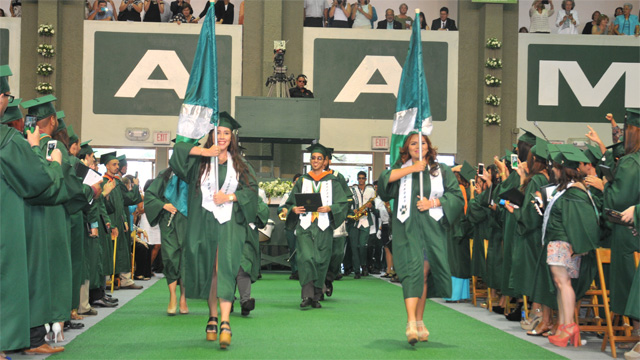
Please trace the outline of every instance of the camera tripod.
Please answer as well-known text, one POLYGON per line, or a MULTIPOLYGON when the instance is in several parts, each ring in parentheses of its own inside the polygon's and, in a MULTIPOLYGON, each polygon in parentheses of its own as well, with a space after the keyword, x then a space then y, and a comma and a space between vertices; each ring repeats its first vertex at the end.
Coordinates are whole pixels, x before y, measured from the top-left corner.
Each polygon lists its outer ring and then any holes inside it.
POLYGON ((283 65, 280 66, 274 65, 274 70, 273 75, 269 76, 267 79, 265 86, 269 87, 268 97, 287 98, 289 97, 289 88, 295 86, 295 79, 293 75, 287 76, 287 67, 283 65))

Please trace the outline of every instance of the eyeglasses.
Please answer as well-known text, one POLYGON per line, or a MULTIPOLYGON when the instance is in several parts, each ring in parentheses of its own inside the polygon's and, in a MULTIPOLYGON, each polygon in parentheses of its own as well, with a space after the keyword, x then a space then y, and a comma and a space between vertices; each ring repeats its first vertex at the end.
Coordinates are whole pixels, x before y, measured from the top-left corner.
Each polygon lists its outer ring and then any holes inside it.
POLYGON ((6 96, 9 100, 9 102, 14 102, 12 101, 16 98, 15 97, 14 95, 6 94, 5 92, 4 96, 6 96))
POLYGON ((311 160, 324 160, 324 157, 322 156, 313 156, 312 155, 311 160))
POLYGON ((366 180, 366 177, 364 177, 361 176, 359 177, 358 178, 359 181, 361 179, 366 180))

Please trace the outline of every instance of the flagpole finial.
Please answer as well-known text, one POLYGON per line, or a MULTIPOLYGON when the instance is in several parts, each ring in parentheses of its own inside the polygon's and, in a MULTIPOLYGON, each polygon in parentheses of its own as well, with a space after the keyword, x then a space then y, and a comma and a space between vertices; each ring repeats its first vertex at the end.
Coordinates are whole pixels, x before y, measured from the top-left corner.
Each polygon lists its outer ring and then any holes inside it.
POLYGON ((415 11, 416 14, 419 14, 421 12, 419 8, 416 8, 415 11))

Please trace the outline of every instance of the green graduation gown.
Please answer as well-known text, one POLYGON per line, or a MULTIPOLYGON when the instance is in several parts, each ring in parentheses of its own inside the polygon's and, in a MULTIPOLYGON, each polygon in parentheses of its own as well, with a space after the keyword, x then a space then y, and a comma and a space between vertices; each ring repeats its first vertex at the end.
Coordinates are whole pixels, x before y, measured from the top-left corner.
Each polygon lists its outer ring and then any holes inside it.
MULTIPOLYGON (((233 207, 231 219, 223 224, 219 223, 212 213, 202 207, 202 196, 199 172, 201 157, 188 155, 193 145, 185 143, 177 143, 174 147, 174 151, 169 163, 175 174, 189 184, 189 201, 186 236, 183 245, 182 278, 187 298, 195 298, 208 299, 214 267, 216 266, 216 251, 218 252, 217 297, 229 301, 234 301, 236 279, 242 257, 242 250, 246 239, 248 219, 256 219, 257 209, 258 188, 253 169, 247 163, 249 183, 244 183, 242 174, 238 174, 240 179, 235 195, 238 200, 233 203, 233 207)), ((224 182, 227 170, 227 164, 218 164, 218 175, 220 183, 224 182)))
MULTIPOLYGON (((111 227, 117 227, 118 231, 117 247, 116 252, 116 262, 115 273, 127 273, 131 272, 131 255, 132 243, 127 231, 125 231, 125 222, 128 223, 129 219, 126 213, 125 207, 138 204, 142 201, 138 185, 133 185, 132 190, 128 191, 120 179, 112 177, 106 173, 103 177, 103 187, 109 180, 114 179, 117 184, 105 199, 105 208, 111 220, 111 227)), ((108 274, 111 274, 113 270, 113 244, 110 244, 110 250, 109 254, 102 254, 110 257, 110 264, 108 268, 108 274)))
POLYGON ((307 229, 303 229, 300 225, 300 215, 295 214, 292 209, 296 206, 295 194, 302 193, 303 180, 315 182, 309 174, 304 174, 295 183, 285 205, 288 210, 286 224, 288 229, 295 229, 296 233, 297 262, 299 277, 299 282, 302 287, 302 298, 315 296, 317 294, 305 293, 306 286, 312 282, 314 289, 323 289, 332 253, 333 235, 333 230, 345 221, 348 210, 348 202, 342 186, 334 174, 327 174, 319 180, 319 190, 323 186, 331 186, 332 200, 331 210, 329 214, 330 224, 325 230, 319 228, 317 219, 311 223, 307 229))
MULTIPOLYGON (((502 212, 503 234, 503 258, 502 279, 502 283, 500 288, 503 295, 513 297, 518 297, 522 294, 518 294, 512 286, 510 280, 513 263, 518 261, 514 252, 514 245, 516 233, 517 222, 515 216, 501 206, 499 206, 502 212)), ((496 190, 497 194, 500 194, 510 189, 520 186, 520 176, 516 171, 512 171, 508 178, 500 184, 496 190)))
MULTIPOLYGON (((542 225, 543 217, 539 215, 531 201, 534 199, 536 191, 540 191, 540 188, 548 184, 548 179, 540 173, 533 176, 525 189, 523 205, 518 209, 514 209, 514 215, 517 222, 516 235, 514 245, 513 263, 511 271, 511 285, 516 292, 528 296, 532 296, 533 286, 537 263, 542 251, 546 253, 541 247, 542 225)), ((533 302, 538 301, 532 297, 533 302)))
POLYGON ((164 194, 170 179, 166 174, 171 169, 165 169, 158 174, 145 193, 144 202, 144 210, 150 225, 153 226, 159 225, 161 233, 161 249, 164 268, 163 272, 166 278, 168 285, 181 278, 181 265, 183 244, 187 231, 187 217, 178 210, 175 214, 169 226, 169 221, 171 214, 162 207, 169 202, 164 196, 164 194))
POLYGON ((551 209, 545 235, 544 244, 540 248, 532 297, 533 301, 541 303, 555 309, 557 309, 556 290, 547 262, 547 246, 550 241, 563 241, 571 244, 574 254, 578 255, 582 254, 579 275, 578 279, 572 279, 572 283, 575 293, 576 299, 580 299, 589 288, 597 273, 595 249, 599 247, 600 239, 598 217, 588 194, 577 187, 571 187, 556 201, 551 209))
MULTIPOLYGON (((618 314, 624 314, 633 278, 636 271, 633 252, 640 251, 640 237, 634 237, 630 229, 623 225, 612 224, 611 245, 611 277, 617 281, 610 281, 608 285, 610 290, 611 310, 618 314)), ((623 211, 639 202, 640 196, 640 151, 622 157, 618 162, 615 172, 613 181, 605 185, 604 198, 604 207, 619 211, 623 211)))
MULTIPOLYGON (((95 201, 97 207, 99 222, 98 231, 99 229, 98 250, 98 255, 99 271, 102 277, 109 276, 113 273, 113 242, 111 239, 111 233, 107 231, 107 226, 113 224, 111 218, 107 212, 106 205, 106 198, 101 194, 95 201)), ((100 281, 101 285, 105 281, 100 281)), ((92 289, 94 284, 91 284, 92 289)))
MULTIPOLYGON (((637 319, 640 319, 640 265, 636 270, 631 288, 624 315, 637 319)), ((636 231, 640 232, 640 204, 635 205, 634 218, 634 223, 636 231)))
POLYGON ((89 236, 89 232, 85 232, 85 256, 84 260, 90 289, 94 289, 103 285, 104 279, 102 270, 101 247, 100 229, 101 225, 99 214, 100 205, 96 199, 90 206, 88 211, 83 212, 84 218, 84 223, 88 225, 88 230, 95 226, 98 230, 98 237, 93 238, 89 236))
MULTIPOLYGON (((439 198, 445 215, 437 221, 430 216, 428 211, 420 212, 417 208, 417 200, 420 192, 419 173, 413 173, 406 176, 412 176, 411 201, 410 205, 411 209, 409 218, 402 224, 394 214, 392 225, 394 266, 402 284, 404 298, 421 297, 425 286, 424 271, 425 254, 430 266, 427 282, 428 290, 427 297, 451 297, 452 283, 447 251, 447 228, 463 213, 464 201, 456 178, 448 166, 444 164, 439 164, 444 190, 443 196, 439 198)), ((390 184, 389 180, 392 170, 401 168, 401 164, 396 163, 391 169, 383 172, 378 179, 378 194, 383 201, 389 201, 394 199, 392 211, 397 215, 401 179, 390 184)), ((424 171, 423 186, 424 196, 428 198, 431 190, 431 180, 428 171, 424 171)))
MULTIPOLYGON (((473 233, 473 229, 465 214, 461 214, 451 225, 448 231, 449 241, 447 242, 448 248, 448 258, 452 276, 461 279, 467 279, 471 277, 471 266, 470 239, 473 233)), ((469 193, 465 188, 465 192, 469 194, 469 193)))
POLYGON ((252 282, 257 281, 260 273, 261 259, 258 229, 265 227, 269 218, 269 208, 259 196, 258 198, 258 208, 257 217, 253 224, 255 225, 253 229, 249 226, 247 226, 247 237, 243 247, 241 265, 242 269, 249 274, 252 282))
POLYGON ((486 280, 486 259, 484 245, 485 240, 489 240, 490 234, 489 218, 491 210, 488 207, 489 202, 488 198, 489 192, 485 190, 469 201, 467 214, 467 218, 472 227, 472 236, 473 242, 471 258, 471 275, 481 277, 486 280))
MULTIPOLYGON (((340 273, 341 269, 341 265, 344 257, 344 251, 346 236, 340 237, 334 237, 332 247, 332 253, 329 266, 327 273, 327 280, 331 282, 335 280, 336 276, 340 273)), ((341 185, 345 194, 347 197, 348 204, 351 204, 353 200, 353 194, 350 189, 343 175, 335 170, 329 170, 336 176, 337 180, 341 185)), ((338 227, 342 224, 337 224, 338 227)))
POLYGON ((39 147, 31 148, 29 144, 18 131, 5 125, 0 125, 0 295, 0 350, 6 351, 27 348, 30 344, 30 315, 29 310, 30 301, 28 281, 27 243, 26 241, 24 199, 38 196, 48 188, 56 189, 62 176, 61 167, 57 162, 46 163, 39 147))

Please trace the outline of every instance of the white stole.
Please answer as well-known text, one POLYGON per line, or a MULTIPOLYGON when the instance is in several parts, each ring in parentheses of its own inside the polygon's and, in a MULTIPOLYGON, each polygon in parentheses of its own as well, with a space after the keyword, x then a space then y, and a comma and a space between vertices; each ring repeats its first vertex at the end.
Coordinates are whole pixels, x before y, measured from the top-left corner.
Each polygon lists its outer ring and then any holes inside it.
MULTIPOLYGON (((218 192, 218 185, 216 179, 213 178, 210 171, 205 179, 203 179, 201 183, 202 199, 202 207, 213 214, 220 224, 222 224, 230 220, 232 215, 233 203, 231 200, 219 205, 216 205, 213 200, 213 196, 218 192)), ((235 193, 238 185, 238 181, 231 154, 227 151, 227 171, 225 180, 220 191, 226 194, 231 194, 235 193)), ((215 166, 214 158, 212 156, 211 161, 211 168, 215 166)))
MULTIPOLYGON (((323 206, 332 206, 332 184, 330 180, 329 181, 320 181, 320 190, 319 190, 321 197, 323 206)), ((329 213, 318 213, 318 226, 321 230, 325 230, 330 226, 329 213)), ((311 225, 312 213, 310 212, 306 212, 299 215, 300 225, 303 229, 307 229, 311 225)), ((313 193, 313 181, 305 178, 303 178, 302 188, 301 193, 313 193)), ((299 206, 301 205, 297 204, 295 205, 299 206)))
MULTIPOLYGON (((414 173, 410 173, 403 177, 400 184, 397 215, 398 220, 403 223, 409 218, 411 210, 412 177, 414 173)), ((437 175, 433 176, 429 174, 431 183, 431 188, 429 198, 430 201, 442 197, 444 191, 443 180, 441 171, 437 171, 437 175)), ((429 209, 429 215, 436 221, 440 220, 444 214, 441 206, 429 209)), ((408 167, 413 165, 412 159, 409 159, 406 163, 402 165, 402 168, 408 167)))

